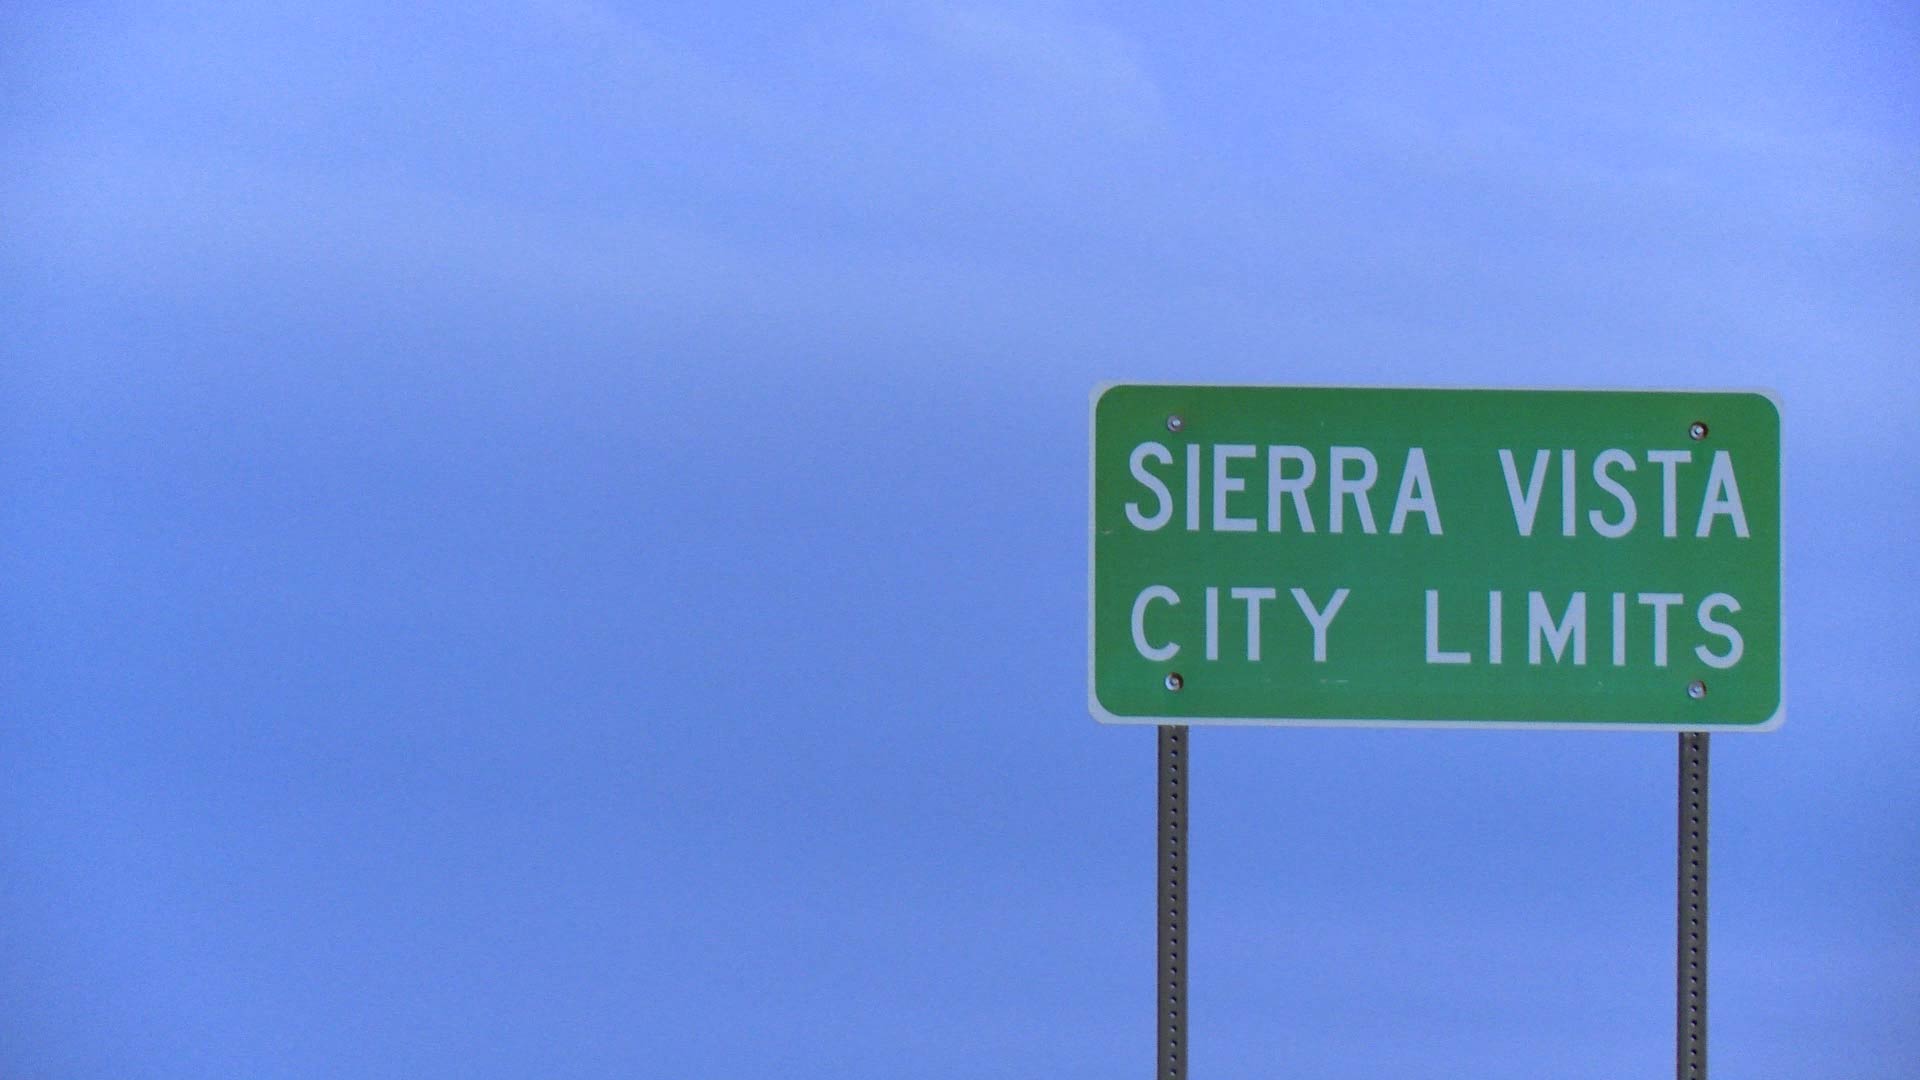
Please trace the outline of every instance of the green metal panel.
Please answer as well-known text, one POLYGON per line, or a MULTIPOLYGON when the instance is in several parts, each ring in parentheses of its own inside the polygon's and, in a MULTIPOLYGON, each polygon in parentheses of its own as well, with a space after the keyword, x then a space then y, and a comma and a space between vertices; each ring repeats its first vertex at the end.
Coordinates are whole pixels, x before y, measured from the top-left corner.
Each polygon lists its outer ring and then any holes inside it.
POLYGON ((1601 726, 1694 730, 1772 727, 1782 719, 1780 577, 1780 413, 1765 393, 1113 385, 1095 393, 1091 471, 1090 708, 1100 719, 1119 722, 1601 726), (1319 660, 1309 610, 1324 623, 1319 660), (1664 664, 1656 654, 1659 623, 1665 622, 1664 664))

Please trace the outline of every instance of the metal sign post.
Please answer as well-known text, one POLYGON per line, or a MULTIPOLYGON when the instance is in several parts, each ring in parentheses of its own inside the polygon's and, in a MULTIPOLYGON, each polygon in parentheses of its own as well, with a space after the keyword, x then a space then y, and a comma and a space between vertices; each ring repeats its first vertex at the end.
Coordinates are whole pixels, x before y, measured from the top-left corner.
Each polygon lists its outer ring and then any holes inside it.
POLYGON ((1158 917, 1158 1050, 1156 1075, 1163 1080, 1186 1080, 1186 1010, 1187 788, 1188 727, 1171 725, 1159 727, 1158 813, 1159 859, 1158 917))
POLYGON ((1708 793, 1709 733, 1691 732, 1679 735, 1678 804, 1676 1017, 1676 1080, 1706 1080, 1708 793))

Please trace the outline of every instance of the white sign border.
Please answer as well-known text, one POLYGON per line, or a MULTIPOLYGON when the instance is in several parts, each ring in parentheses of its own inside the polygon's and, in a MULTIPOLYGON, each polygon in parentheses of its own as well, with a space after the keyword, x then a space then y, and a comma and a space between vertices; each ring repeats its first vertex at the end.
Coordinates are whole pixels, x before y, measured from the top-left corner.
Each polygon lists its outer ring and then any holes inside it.
POLYGON ((1088 435, 1087 598, 1087 691, 1089 712, 1099 723, 1120 726, 1188 726, 1365 728, 1472 730, 1549 730, 1735 733, 1775 731, 1785 723, 1787 707, 1786 655, 1787 641, 1785 530, 1786 521, 1785 416, 1780 395, 1771 388, 1488 387, 1439 386, 1145 382, 1111 380, 1097 383, 1090 394, 1088 435), (1780 568, 1776 603, 1779 614, 1779 697, 1774 714, 1762 724, 1688 724, 1558 721, 1509 721, 1385 718, 1291 718, 1119 716, 1106 709, 1097 697, 1095 637, 1095 548, 1097 537, 1096 466, 1098 404, 1106 392, 1117 387, 1294 390, 1412 390, 1664 394, 1755 394, 1772 403, 1781 430, 1778 448, 1780 568))

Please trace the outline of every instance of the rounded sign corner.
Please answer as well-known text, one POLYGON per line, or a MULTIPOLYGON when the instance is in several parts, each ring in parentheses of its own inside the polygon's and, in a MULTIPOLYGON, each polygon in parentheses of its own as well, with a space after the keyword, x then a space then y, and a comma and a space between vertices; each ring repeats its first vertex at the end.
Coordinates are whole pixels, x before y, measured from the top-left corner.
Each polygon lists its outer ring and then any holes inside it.
POLYGON ((1089 400, 1089 413, 1097 419, 1102 405, 1107 396, 1110 392, 1128 385, 1124 381, 1105 380, 1095 383, 1091 390, 1089 400))
POLYGON ((1106 708, 1099 698, 1097 686, 1090 681, 1088 687, 1087 701, 1089 714, 1098 722, 1109 725, 1132 723, 1130 719, 1119 715, 1106 708))

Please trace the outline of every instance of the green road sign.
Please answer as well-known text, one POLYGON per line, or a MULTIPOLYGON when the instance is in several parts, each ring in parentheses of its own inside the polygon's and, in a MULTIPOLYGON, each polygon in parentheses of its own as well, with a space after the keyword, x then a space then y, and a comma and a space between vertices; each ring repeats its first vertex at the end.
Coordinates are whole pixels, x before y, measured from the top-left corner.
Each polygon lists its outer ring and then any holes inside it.
POLYGON ((1094 394, 1091 481, 1089 696, 1091 712, 1108 722, 1648 728, 1667 730, 1771 729, 1782 721, 1779 409, 1769 394, 1740 392, 1575 391, 1111 385, 1094 394))

